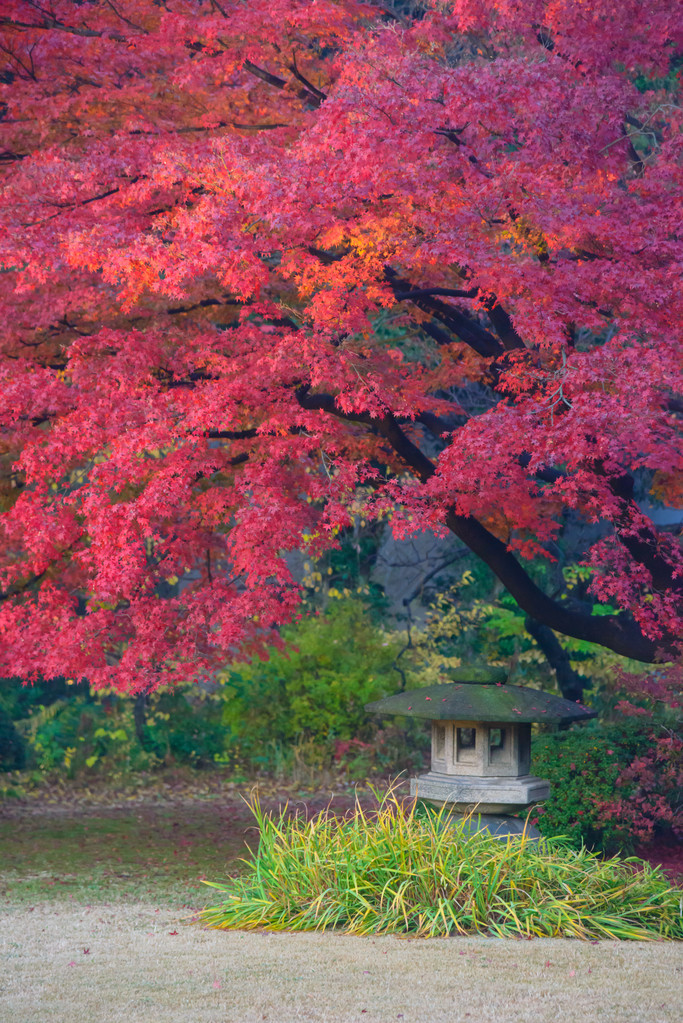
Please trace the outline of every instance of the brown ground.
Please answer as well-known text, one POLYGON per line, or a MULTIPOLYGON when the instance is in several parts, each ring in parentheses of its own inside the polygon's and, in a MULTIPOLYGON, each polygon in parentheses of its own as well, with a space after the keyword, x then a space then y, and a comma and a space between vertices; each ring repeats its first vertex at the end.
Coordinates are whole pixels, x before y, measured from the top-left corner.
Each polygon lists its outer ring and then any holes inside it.
POLYGON ((342 935, 204 931, 172 910, 145 903, 80 906, 55 902, 24 908, 6 906, 0 914, 0 1018, 3 1023, 248 1023, 309 1021, 313 1023, 387 1023, 396 1019, 408 1023, 669 1023, 679 1020, 683 988, 683 945, 672 943, 586 943, 561 939, 525 941, 472 938, 417 940, 359 938, 342 935))

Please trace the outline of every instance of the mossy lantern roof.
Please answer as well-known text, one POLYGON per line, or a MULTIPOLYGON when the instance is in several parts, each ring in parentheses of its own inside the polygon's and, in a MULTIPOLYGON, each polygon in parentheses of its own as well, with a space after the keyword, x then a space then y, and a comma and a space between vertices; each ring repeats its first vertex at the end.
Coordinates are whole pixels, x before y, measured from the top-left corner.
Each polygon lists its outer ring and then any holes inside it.
POLYGON ((526 723, 547 721, 555 723, 594 718, 597 714, 582 705, 536 689, 506 684, 507 675, 503 669, 483 667, 465 668, 447 672, 455 681, 404 692, 367 704, 365 710, 382 715, 402 715, 437 720, 526 723))

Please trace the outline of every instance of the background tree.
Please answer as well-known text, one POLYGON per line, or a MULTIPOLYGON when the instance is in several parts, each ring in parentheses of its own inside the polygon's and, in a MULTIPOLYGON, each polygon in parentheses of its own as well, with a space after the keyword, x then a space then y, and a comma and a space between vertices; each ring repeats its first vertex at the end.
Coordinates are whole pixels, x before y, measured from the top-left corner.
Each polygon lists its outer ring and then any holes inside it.
POLYGON ((683 11, 669 0, 578 5, 570 0, 373 5, 343 0, 167 0, 8 1, 0 14, 3 136, 0 265, 3 502, 0 672, 27 677, 64 675, 135 691, 208 673, 238 651, 261 650, 300 599, 283 553, 302 548, 315 555, 334 545, 354 516, 389 517, 398 536, 427 528, 452 532, 490 567, 549 645, 553 630, 649 663, 674 658, 681 627, 682 559, 675 537, 659 530, 637 502, 639 490, 673 504, 677 493, 681 299, 679 58, 683 11), (593 572, 581 600, 538 584, 528 561, 556 557, 556 541, 568 514, 601 527, 584 560, 593 572))

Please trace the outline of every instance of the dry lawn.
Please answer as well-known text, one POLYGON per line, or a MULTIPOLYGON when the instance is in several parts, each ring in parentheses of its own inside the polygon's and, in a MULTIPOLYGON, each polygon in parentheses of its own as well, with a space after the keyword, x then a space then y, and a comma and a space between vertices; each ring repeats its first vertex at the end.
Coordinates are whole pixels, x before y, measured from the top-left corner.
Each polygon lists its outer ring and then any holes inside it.
POLYGON ((31 908, 6 907, 0 915, 0 1020, 5 1023, 231 1023, 310 1021, 314 1023, 390 1023, 589 1023, 679 1023, 683 998, 683 945, 671 943, 585 943, 568 940, 523 941, 474 938, 415 940, 360 938, 335 934, 204 931, 167 909, 145 903, 84 906, 52 902, 31 908))

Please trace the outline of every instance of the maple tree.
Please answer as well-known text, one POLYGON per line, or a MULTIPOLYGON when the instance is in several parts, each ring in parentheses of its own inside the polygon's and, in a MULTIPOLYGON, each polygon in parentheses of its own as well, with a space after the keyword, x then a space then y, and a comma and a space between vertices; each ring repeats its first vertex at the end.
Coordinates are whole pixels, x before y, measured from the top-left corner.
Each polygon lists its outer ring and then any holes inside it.
POLYGON ((523 0, 369 4, 345 0, 4 0, 0 14, 1 189, 0 229, 2 537, 1 672, 27 677, 65 675, 134 691, 205 675, 239 651, 258 652, 296 611, 300 596, 283 554, 292 548, 318 553, 334 545, 354 515, 390 517, 397 535, 428 528, 452 532, 489 566, 535 624, 652 664, 676 658, 682 615, 683 561, 674 535, 660 531, 636 501, 637 485, 671 504, 680 492, 680 189, 682 121, 676 63, 683 39, 682 6, 669 0, 523 0), (554 557, 553 543, 568 512, 605 527, 587 555, 593 598, 605 613, 542 590, 529 572, 529 559, 554 557))

